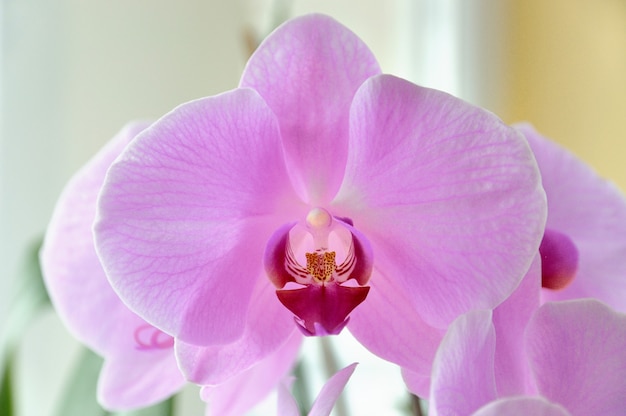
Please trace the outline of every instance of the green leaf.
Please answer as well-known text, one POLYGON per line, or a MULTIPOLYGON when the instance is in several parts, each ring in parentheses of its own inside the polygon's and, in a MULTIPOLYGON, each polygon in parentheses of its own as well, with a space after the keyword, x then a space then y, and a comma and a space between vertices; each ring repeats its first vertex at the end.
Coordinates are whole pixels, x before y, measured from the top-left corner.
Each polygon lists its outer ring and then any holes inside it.
POLYGON ((0 415, 7 416, 13 416, 14 412, 13 398, 12 385, 12 354, 10 354, 5 361, 2 370, 2 378, 0 381, 0 415))
POLYGON ((312 401, 308 393, 309 387, 307 383, 306 370, 303 361, 299 360, 293 370, 293 375, 295 379, 292 386, 292 394, 301 409, 310 409, 312 405, 312 401))
POLYGON ((23 334, 37 316, 50 307, 50 301, 44 284, 39 262, 39 253, 42 243, 42 239, 38 239, 35 243, 28 247, 18 275, 15 280, 20 284, 15 293, 14 298, 10 300, 7 323, 0 334, 0 369, 1 373, 0 392, 0 415, 12 416, 14 412, 13 381, 13 358, 23 334))
POLYGON ((176 413, 174 411, 175 405, 174 407, 175 396, 158 404, 142 409, 131 411, 114 413, 115 416, 172 416, 176 413))
POLYGON ((56 414, 59 416, 107 416, 111 414, 104 409, 97 403, 97 382, 103 359, 85 347, 76 365, 63 394, 61 403, 56 414))
POLYGON ((86 347, 77 363, 74 371, 65 390, 61 404, 56 413, 57 416, 174 416, 174 399, 173 397, 158 404, 141 409, 131 411, 119 412, 110 412, 102 408, 97 401, 97 386, 99 374, 103 363, 103 359, 88 349, 86 347))
POLYGON ((26 254, 22 263, 21 270, 15 281, 19 282, 20 286, 16 290, 14 298, 11 300, 7 324, 0 336, 0 357, 8 356, 20 340, 25 331, 37 316, 51 306, 50 300, 43 279, 39 262, 39 253, 42 243, 42 239, 39 239, 27 249, 26 254))
MULTIPOLYGON (((39 314, 52 306, 44 282, 39 261, 39 252, 44 239, 40 239, 33 244, 28 249, 21 268, 20 274, 16 280, 20 283, 10 304, 8 323, 0 335, 1 382, 0 387, 0 416, 14 416, 14 407, 12 381, 12 358, 24 333, 39 314)), ((97 401, 97 382, 102 365, 103 359, 85 347, 66 385, 61 402, 55 414, 59 416, 174 416, 174 398, 146 408, 127 412, 112 413, 102 408, 97 401)))

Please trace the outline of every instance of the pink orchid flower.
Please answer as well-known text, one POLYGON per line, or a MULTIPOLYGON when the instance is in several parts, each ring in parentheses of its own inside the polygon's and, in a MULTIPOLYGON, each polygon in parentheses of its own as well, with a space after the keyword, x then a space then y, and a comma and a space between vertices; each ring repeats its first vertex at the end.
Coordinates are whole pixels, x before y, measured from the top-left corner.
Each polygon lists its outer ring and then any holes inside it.
MULTIPOLYGON (((61 319, 76 338, 104 357, 105 362, 101 371, 98 386, 98 401, 108 410, 127 410, 140 408, 162 401, 179 390, 186 382, 176 362, 174 350, 174 339, 149 324, 127 308, 112 289, 96 254, 91 230, 96 214, 97 195, 110 165, 134 137, 150 123, 136 122, 128 125, 71 179, 58 201, 47 231, 41 253, 41 266, 50 297, 61 319)), ((275 352, 236 378, 229 379, 220 386, 203 386, 201 396, 208 404, 213 414, 239 416, 258 403, 273 389, 277 387, 297 356, 301 339, 293 337, 275 352), (235 392, 238 400, 233 400, 235 392)))
POLYGON ((40 258, 43 275, 51 300, 60 318, 75 337, 105 359, 98 383, 98 400, 105 408, 113 410, 125 410, 148 406, 163 400, 179 390, 186 383, 175 361, 173 338, 157 329, 129 310, 122 302, 110 286, 95 251, 92 230, 92 225, 95 218, 97 196, 109 166, 136 134, 147 127, 149 123, 137 122, 128 125, 118 134, 70 180, 59 199, 46 232, 40 258))
POLYGON ((564 300, 588 297, 599 299, 616 310, 626 313, 626 200, 620 190, 612 183, 602 178, 589 166, 570 152, 538 133, 531 125, 526 123, 514 126, 526 136, 534 153, 540 170, 548 204, 548 215, 545 233, 540 249, 542 256, 542 296, 544 300, 564 300))
MULTIPOLYGON (((348 382, 356 367, 357 363, 353 363, 337 372, 325 383, 307 415, 310 416, 328 416, 331 412, 337 400, 348 382)), ((283 384, 279 386, 278 395, 278 416, 298 416, 301 414, 297 403, 285 385, 283 384)))
POLYGON ((493 311, 477 310, 460 317, 451 325, 438 350, 433 367, 429 415, 482 415, 510 414, 585 415, 620 415, 626 407, 626 315, 616 312, 597 300, 587 299, 546 303, 533 311, 533 306, 539 304, 540 265, 537 261, 514 295, 493 311))
POLYGON ((382 73, 370 51, 354 34, 330 18, 318 14, 292 19, 272 33, 249 59, 238 89, 180 105, 141 133, 112 165, 100 195, 95 231, 96 248, 112 287, 129 307, 148 322, 176 339, 176 353, 186 378, 200 384, 218 384, 248 368, 283 345, 297 327, 305 335, 338 334, 345 326, 371 352, 414 371, 428 374, 434 353, 447 326, 460 314, 476 308, 492 308, 504 300, 520 282, 540 244, 546 215, 545 199, 535 161, 523 137, 492 114, 439 91, 427 89, 382 73))

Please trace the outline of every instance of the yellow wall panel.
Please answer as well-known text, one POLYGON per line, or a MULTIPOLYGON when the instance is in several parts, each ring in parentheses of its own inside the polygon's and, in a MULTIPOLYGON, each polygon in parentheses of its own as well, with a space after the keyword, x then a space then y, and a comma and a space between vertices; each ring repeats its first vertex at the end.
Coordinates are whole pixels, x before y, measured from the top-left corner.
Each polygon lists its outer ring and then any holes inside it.
POLYGON ((505 108, 496 111, 508 122, 529 120, 544 134, 562 143, 591 164, 604 176, 613 180, 626 190, 626 3, 622 0, 549 0, 513 1, 508 10, 508 40, 505 108))

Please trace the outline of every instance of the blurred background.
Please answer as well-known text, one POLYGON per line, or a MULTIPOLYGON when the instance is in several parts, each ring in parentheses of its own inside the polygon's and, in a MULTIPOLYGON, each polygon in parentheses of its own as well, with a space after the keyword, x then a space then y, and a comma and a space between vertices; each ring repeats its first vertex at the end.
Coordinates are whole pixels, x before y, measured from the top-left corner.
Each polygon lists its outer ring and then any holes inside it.
MULTIPOLYGON (((531 121, 539 131, 567 147, 624 190, 626 187, 626 0, 587 1, 583 0, 404 0, 187 0, 175 2, 164 0, 56 0, 1 0, 0 5, 0 132, 0 335, 18 318, 8 313, 22 283, 30 249, 41 239, 59 193, 71 175, 129 120, 158 117, 182 102, 234 88, 253 46, 284 18, 311 12, 322 12, 337 18, 366 42, 378 58, 384 72, 399 75, 421 85, 445 90, 490 110, 507 122, 531 121)), ((16 406, 21 416, 52 416, 79 349, 52 311, 40 315, 26 330, 15 357, 16 406)), ((402 407, 405 391, 395 368, 362 365, 349 385, 360 397, 374 396, 383 409, 402 407), (389 398, 375 397, 387 392, 365 392, 355 379, 390 373, 389 398)), ((202 414, 196 390, 191 389, 185 398, 186 414, 202 414)), ((347 356, 345 364, 368 357, 361 351, 347 356)))

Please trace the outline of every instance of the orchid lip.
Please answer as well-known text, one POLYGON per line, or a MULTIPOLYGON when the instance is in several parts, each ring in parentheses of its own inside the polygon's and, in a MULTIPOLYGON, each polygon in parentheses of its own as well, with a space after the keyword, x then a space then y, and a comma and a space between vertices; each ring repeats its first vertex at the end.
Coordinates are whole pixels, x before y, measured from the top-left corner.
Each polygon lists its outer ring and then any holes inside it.
POLYGON ((267 246, 264 261, 269 280, 277 287, 278 300, 295 315, 295 321, 305 335, 325 335, 338 334, 346 325, 351 311, 365 300, 369 289, 366 285, 372 272, 372 250, 366 238, 347 221, 334 217, 325 209, 317 207, 310 210, 304 221, 286 224, 278 229, 270 239, 267 246), (296 289, 284 287, 289 283, 295 284, 296 289))

